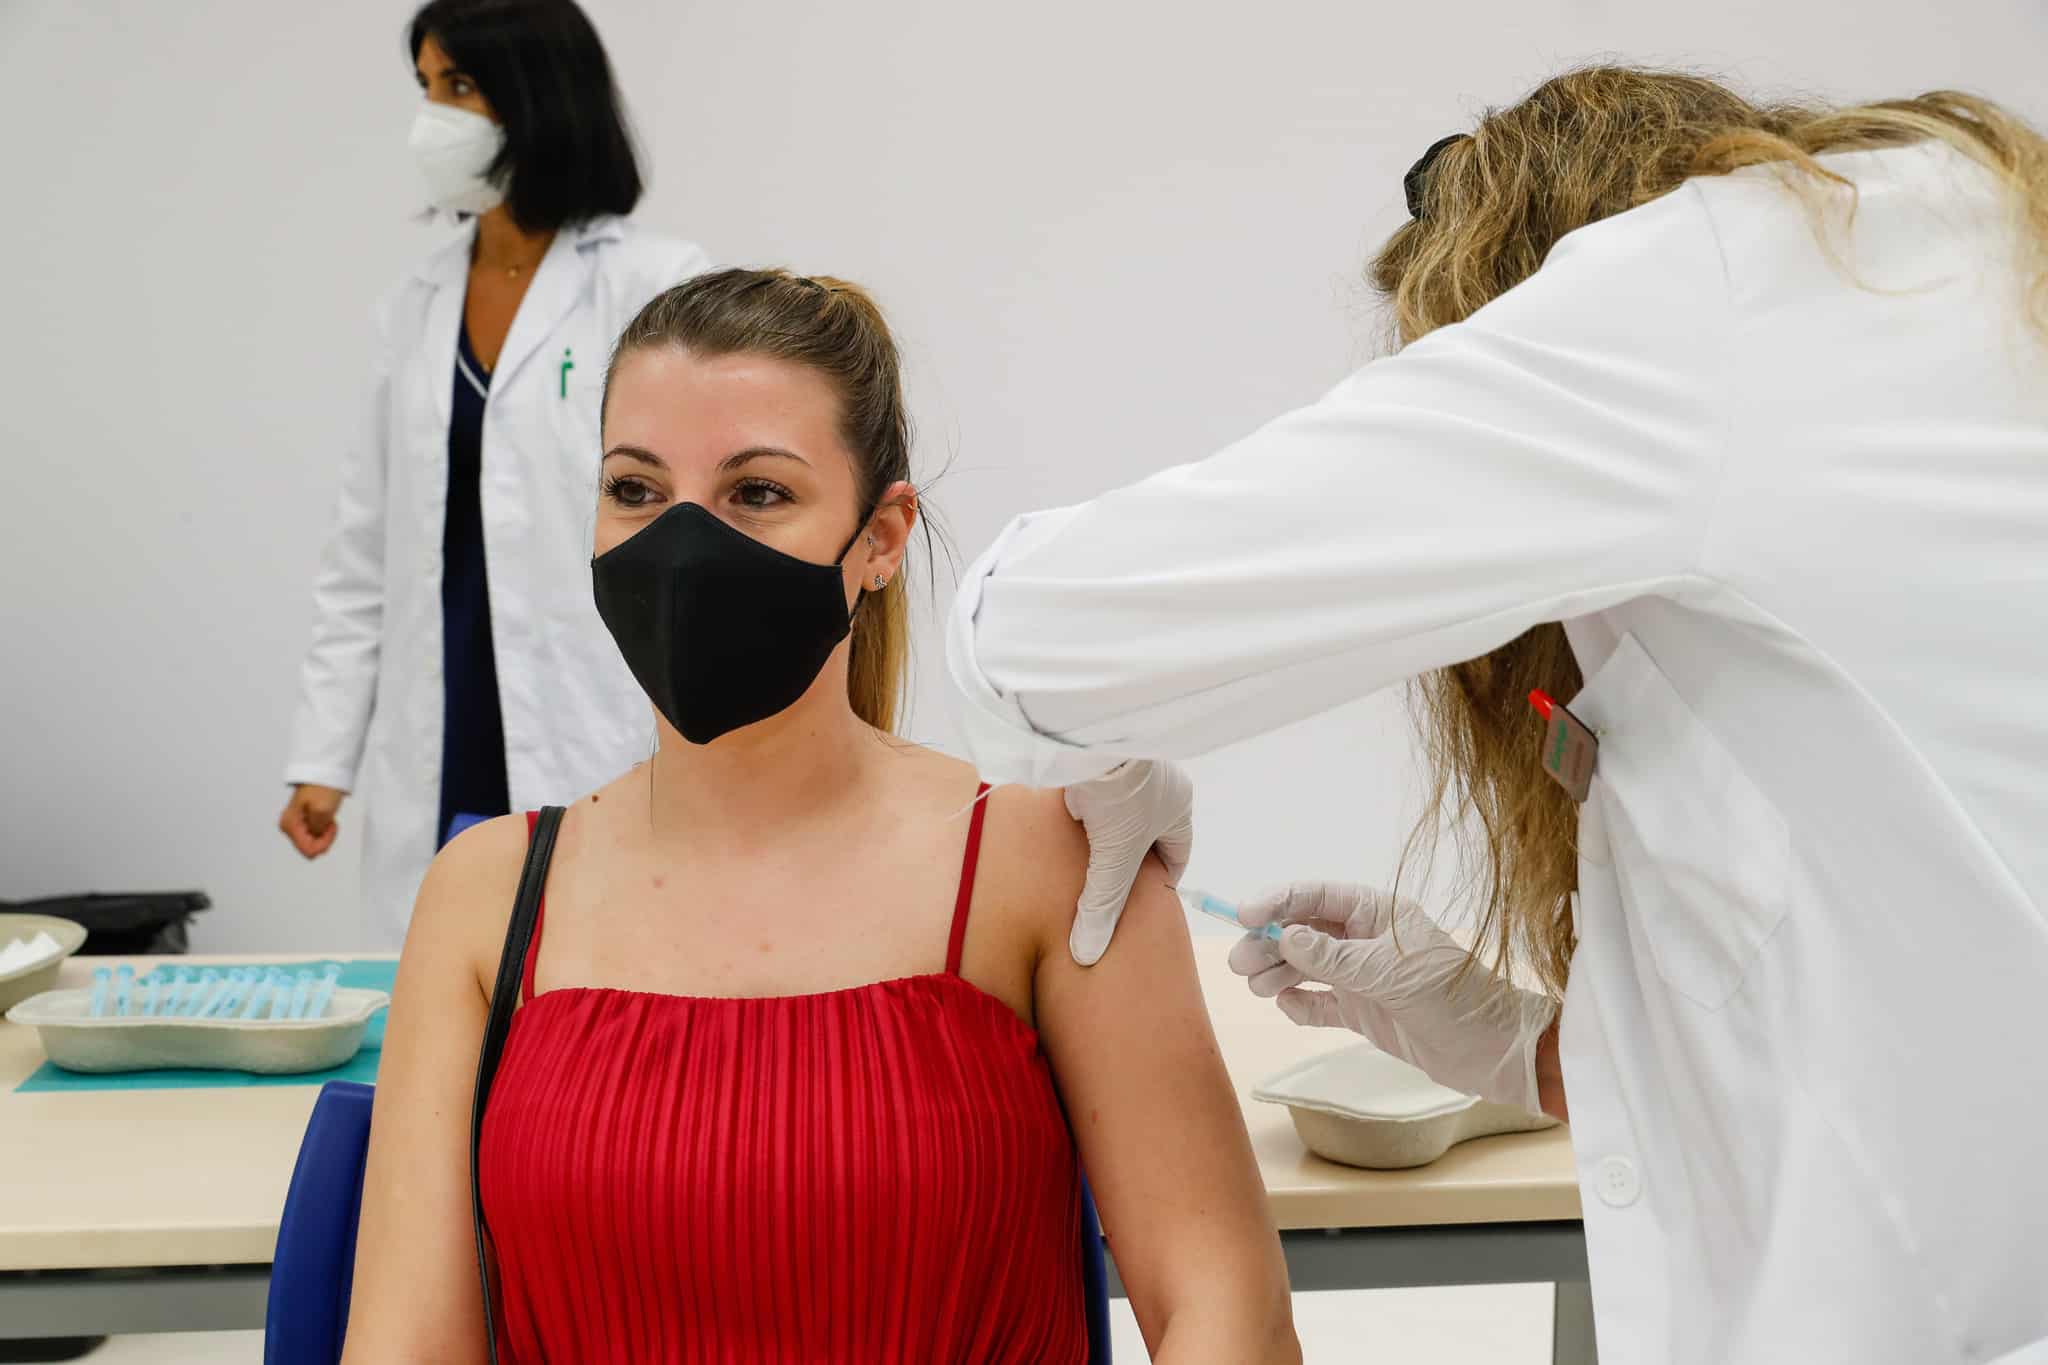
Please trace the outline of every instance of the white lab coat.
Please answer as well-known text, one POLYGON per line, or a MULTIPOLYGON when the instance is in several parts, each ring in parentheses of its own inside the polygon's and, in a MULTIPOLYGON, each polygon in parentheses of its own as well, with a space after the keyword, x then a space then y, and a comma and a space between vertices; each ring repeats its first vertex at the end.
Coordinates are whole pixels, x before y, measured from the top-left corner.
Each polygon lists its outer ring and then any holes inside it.
POLYGON ((1873 1365, 2048 1362, 2048 924, 2048 347, 2019 321, 2008 208, 1987 176, 1944 147, 1829 157, 1862 191, 1844 273, 1819 248, 1803 205, 1765 170, 1706 180, 1565 238, 1525 284, 1220 453, 1077 507, 1020 519, 972 570, 955 608, 948 653, 970 749, 989 780, 1056 784, 1101 771, 1120 755, 1191 756, 1503 644, 1536 623, 1563 620, 1589 682, 1572 706, 1603 740, 1583 828, 1577 950, 1560 1035, 1603 1365, 1850 1362, 1873 1365))
MULTIPOLYGON (((396 950, 437 842, 444 698, 441 584, 452 382, 474 225, 426 256, 377 306, 372 378, 362 429, 344 451, 339 512, 317 576, 315 637, 304 664, 286 779, 350 790, 355 824, 362 832, 365 939, 373 947, 396 950)), ((702 249, 608 217, 557 233, 523 297, 492 376, 483 424, 481 498, 492 628, 510 797, 515 811, 569 800, 616 776, 652 750, 651 709, 595 612, 589 571, 600 459, 598 407, 603 373, 618 334, 650 297, 711 265, 702 249)))

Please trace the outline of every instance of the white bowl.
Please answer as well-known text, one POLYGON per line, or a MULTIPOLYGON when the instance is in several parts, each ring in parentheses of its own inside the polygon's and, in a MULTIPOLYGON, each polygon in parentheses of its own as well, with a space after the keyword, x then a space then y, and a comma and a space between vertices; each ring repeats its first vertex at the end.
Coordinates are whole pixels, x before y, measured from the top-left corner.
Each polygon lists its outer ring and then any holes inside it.
POLYGON ((325 1016, 317 1019, 284 1020, 175 1017, 137 1015, 92 1017, 90 989, 51 990, 15 1005, 6 1015, 8 1021, 36 1028, 50 1061, 71 1071, 102 1073, 178 1068, 243 1071, 260 1074, 293 1074, 330 1069, 350 1060, 360 1048, 370 1017, 390 1001, 386 992, 338 986, 325 1016))
POLYGON ((1372 1169, 1400 1169, 1429 1164, 1457 1143, 1483 1136, 1556 1127, 1556 1119, 1494 1103, 1438 1085, 1419 1070, 1365 1043, 1297 1063, 1261 1083, 1253 1092, 1254 1099, 1287 1107, 1301 1141, 1314 1153, 1337 1163, 1372 1169))
POLYGON ((0 913, 0 947, 17 939, 33 939, 38 932, 48 933, 59 945, 60 951, 55 957, 20 967, 0 975, 0 1013, 21 1001, 53 988, 63 961, 78 951, 85 941, 88 931, 75 921, 59 917, 20 913, 0 913))

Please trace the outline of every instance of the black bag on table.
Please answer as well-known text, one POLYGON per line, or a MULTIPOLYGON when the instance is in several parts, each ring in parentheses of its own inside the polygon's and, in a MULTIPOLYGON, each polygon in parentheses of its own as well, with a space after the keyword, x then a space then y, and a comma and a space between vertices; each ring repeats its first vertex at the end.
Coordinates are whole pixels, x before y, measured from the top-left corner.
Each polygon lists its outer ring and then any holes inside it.
POLYGON ((131 955, 184 954, 188 949, 187 923, 193 915, 210 907, 210 897, 199 891, 129 893, 89 893, 19 902, 0 902, 0 911, 54 916, 75 921, 87 929, 87 939, 79 952, 94 955, 131 955))

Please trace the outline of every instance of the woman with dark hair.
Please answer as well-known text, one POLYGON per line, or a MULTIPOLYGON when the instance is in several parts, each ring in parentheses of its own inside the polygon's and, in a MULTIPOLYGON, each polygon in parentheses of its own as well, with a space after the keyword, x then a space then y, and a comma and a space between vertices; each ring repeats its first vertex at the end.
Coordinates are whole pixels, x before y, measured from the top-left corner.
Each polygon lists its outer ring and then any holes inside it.
POLYGON ((588 555, 591 457, 598 439, 597 389, 610 341, 649 298, 710 265, 700 247, 644 232, 627 220, 643 191, 640 170, 604 48, 587 18, 571 0, 431 0, 411 20, 406 46, 424 98, 410 140, 433 207, 460 225, 378 304, 368 422, 347 448, 338 517, 316 581, 317 626, 305 664, 286 780, 294 787, 279 826, 308 859, 331 848, 344 793, 375 793, 365 825, 364 901, 369 939, 396 948, 426 866, 441 843, 472 820, 571 798, 623 772, 649 745, 634 680, 610 644, 578 573, 588 555))

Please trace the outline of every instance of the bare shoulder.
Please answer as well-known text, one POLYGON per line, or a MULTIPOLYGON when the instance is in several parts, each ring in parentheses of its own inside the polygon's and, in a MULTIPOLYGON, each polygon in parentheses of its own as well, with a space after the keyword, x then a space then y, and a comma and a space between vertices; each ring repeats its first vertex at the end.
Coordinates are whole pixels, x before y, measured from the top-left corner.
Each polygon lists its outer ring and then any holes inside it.
POLYGON ((1069 814, 1062 790, 1013 787, 999 787, 989 793, 988 827, 993 838, 987 854, 1012 868, 1045 895, 1070 901, 1079 894, 1088 859, 1088 843, 1082 826, 1069 814))
MULTIPOLYGON (((1037 947, 1042 956, 1064 958, 1078 900, 1086 882, 1090 850, 1085 830, 1067 809, 1063 790, 1001 786, 989 793, 979 876, 999 903, 1001 915, 1037 947)), ((1135 876, 1111 956, 1119 943, 1145 941, 1149 947, 1132 949, 1126 956, 1172 950, 1186 935, 1185 916, 1157 858, 1147 858, 1135 876)))
POLYGON ((521 814, 493 818, 465 830, 435 855, 423 884, 418 912, 433 916, 436 923, 462 918, 466 908, 489 904, 502 904, 509 915, 509 901, 516 888, 529 842, 527 819, 521 814))
POLYGON ((466 961, 486 994, 492 982, 529 842, 525 815, 510 815, 489 820, 463 831, 435 856, 420 890, 406 937, 404 956, 446 964, 466 961))
POLYGON ((990 792, 983 848, 983 875, 1000 898, 1004 913, 1034 946, 1040 959, 1057 949, 1063 951, 1086 876, 1089 848, 1084 830, 1069 814, 1061 790, 1003 787, 990 792))
MULTIPOLYGON (((985 931, 993 930, 1028 962, 1035 961, 1048 943, 1064 941, 1086 873, 1088 846, 1082 827, 1068 814, 1061 790, 1005 786, 992 789, 986 798, 976 877, 975 921, 985 931)), ((949 824, 962 818, 979 782, 974 768, 966 762, 915 744, 900 743, 903 779, 917 786, 917 807, 949 824)))

